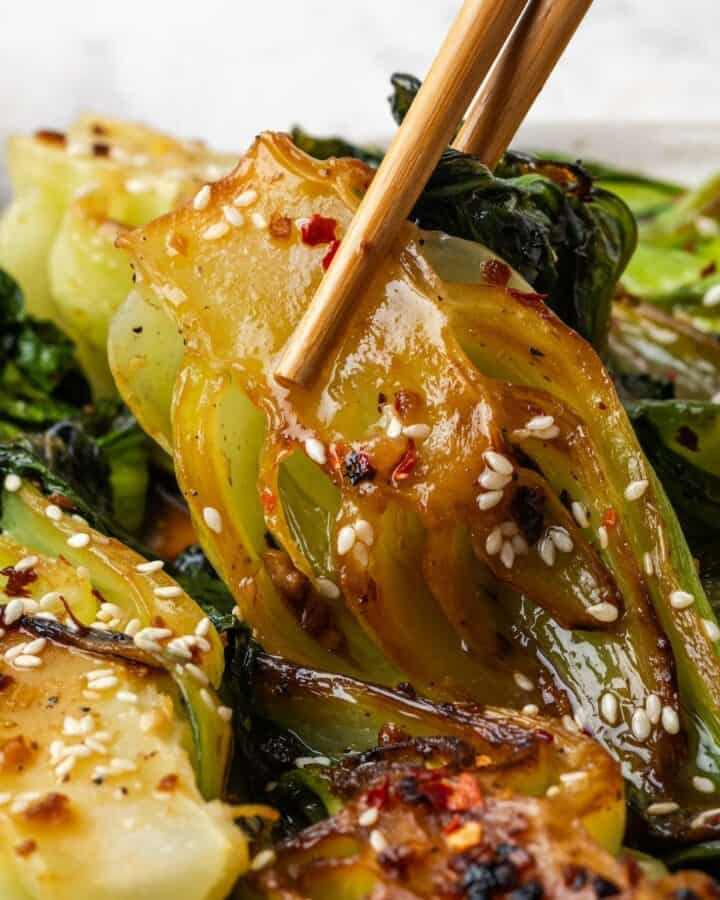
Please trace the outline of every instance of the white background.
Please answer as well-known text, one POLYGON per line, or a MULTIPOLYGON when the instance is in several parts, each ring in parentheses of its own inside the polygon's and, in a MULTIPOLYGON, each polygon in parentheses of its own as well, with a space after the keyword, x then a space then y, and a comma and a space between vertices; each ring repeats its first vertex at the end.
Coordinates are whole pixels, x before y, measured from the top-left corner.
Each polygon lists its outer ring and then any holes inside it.
MULTIPOLYGON (((241 149, 258 129, 287 127, 296 121, 319 132, 339 132, 358 139, 386 136, 392 128, 385 103, 390 72, 400 70, 423 74, 459 4, 457 0, 171 0, 0 0, 0 135, 42 127, 62 127, 83 110, 143 120, 182 136, 202 136, 221 149, 241 149)), ((544 141, 548 123, 590 122, 576 131, 615 151, 622 140, 653 157, 653 141, 618 129, 617 122, 720 122, 720 0, 597 0, 530 117, 529 135, 544 141)), ((707 166, 720 167, 720 157, 707 166)))

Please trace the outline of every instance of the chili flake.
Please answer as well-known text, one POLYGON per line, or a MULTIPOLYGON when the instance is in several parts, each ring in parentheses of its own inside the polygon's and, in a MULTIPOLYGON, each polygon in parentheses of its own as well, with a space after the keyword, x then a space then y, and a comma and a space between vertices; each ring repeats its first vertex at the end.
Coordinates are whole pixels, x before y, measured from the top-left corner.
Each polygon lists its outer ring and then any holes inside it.
POLYGON ((261 494, 261 503, 266 514, 271 514, 275 509, 277 500, 274 494, 268 487, 262 489, 261 494))
POLYGON ((391 480, 394 484, 399 481, 405 480, 409 478, 417 463, 417 452, 415 444, 413 440, 409 438, 407 448, 392 472, 391 480))
POLYGON ((604 512, 602 522, 605 527, 615 527, 617 523, 617 513, 614 508, 610 508, 604 512))
POLYGON ((332 218, 322 216, 318 214, 314 214, 309 221, 304 223, 301 227, 301 234, 303 243, 312 246, 334 242, 336 238, 336 233, 337 221, 332 218))
POLYGON ((322 260, 322 265, 324 270, 327 270, 331 263, 340 245, 340 240, 334 239, 331 243, 329 248, 322 260))

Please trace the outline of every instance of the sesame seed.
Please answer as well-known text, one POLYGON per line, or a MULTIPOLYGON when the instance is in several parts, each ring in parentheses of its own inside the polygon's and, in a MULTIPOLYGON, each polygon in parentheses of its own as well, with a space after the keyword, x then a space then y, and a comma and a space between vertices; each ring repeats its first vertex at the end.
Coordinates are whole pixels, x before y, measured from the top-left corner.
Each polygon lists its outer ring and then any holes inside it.
POLYGON ((609 544, 608 533, 606 526, 600 526, 597 531, 598 537, 599 542, 601 549, 607 549, 609 544))
POLYGON ((483 453, 483 458, 488 466, 496 472, 502 475, 512 475, 514 469, 511 460, 505 455, 493 450, 488 450, 483 453))
POLYGON ((356 541, 356 534, 354 528, 350 525, 345 525, 340 528, 337 538, 337 553, 342 556, 350 552, 356 541))
POLYGON ((23 601, 23 613, 26 615, 34 615, 38 612, 39 608, 38 602, 31 598, 24 598, 23 601))
POLYGON ((481 474, 478 479, 478 483, 487 490, 501 490, 509 484, 511 480, 511 476, 501 474, 487 467, 481 474))
POLYGON ((21 654, 14 659, 13 664, 19 668, 36 668, 42 665, 42 661, 38 656, 23 654, 21 654))
POLYGON ((390 439, 394 439, 400 436, 403 432, 403 427, 401 422, 395 415, 391 415, 389 422, 386 429, 386 434, 390 439))
POLYGON ((45 515, 50 519, 54 521, 61 521, 63 517, 63 513, 60 507, 55 504, 48 504, 45 509, 45 515))
POLYGON ((295 767, 302 769, 309 765, 331 766, 331 760, 326 756, 315 756, 313 757, 297 757, 294 762, 295 767))
POLYGON ((379 818, 379 810, 375 807, 370 807, 364 810, 358 817, 358 824, 362 827, 370 827, 376 824, 379 818))
POLYGON ((506 541, 504 542, 500 552, 500 560, 507 569, 511 569, 513 567, 515 559, 515 552, 511 543, 506 541))
POLYGON ((84 740, 84 744, 94 752, 101 755, 106 755, 108 752, 107 747, 100 741, 98 741, 96 737, 86 737, 84 740))
POLYGON ((254 226, 259 229, 267 228, 267 221, 261 213, 257 212, 253 212, 251 215, 251 220, 254 226))
POLYGON ((618 611, 616 607, 607 602, 601 602, 587 608, 586 612, 591 616, 599 621, 606 623, 610 623, 616 621, 618 617, 618 611))
POLYGON ((712 642, 720 640, 720 629, 714 621, 707 619, 703 619, 702 622, 705 633, 712 642))
POLYGON ((359 518, 355 523, 354 528, 357 539, 370 547, 374 541, 374 531, 372 525, 367 521, 359 518))
POLYGON ((616 696, 610 693, 604 693, 601 698, 600 705, 600 710, 602 718, 612 726, 616 723, 618 715, 618 702, 616 696))
POLYGON ((489 534, 486 540, 486 552, 491 556, 496 555, 501 551, 504 542, 500 527, 495 526, 489 534))
POLYGON ((196 682, 203 686, 209 686, 209 681, 208 677, 203 670, 193 663, 187 663, 184 668, 196 682))
POLYGON ((89 686, 94 691, 103 691, 115 688, 118 684, 118 678, 113 675, 100 678, 94 679, 89 686))
POLYGON ((101 668, 90 671, 83 676, 89 681, 99 677, 105 677, 114 674, 114 669, 108 668, 101 668))
POLYGON ((20 572, 28 570, 34 567, 39 561, 38 555, 30 555, 19 560, 14 567, 15 571, 20 572))
POLYGON ((550 567, 554 566, 556 559, 556 551, 554 542, 547 536, 541 539, 538 545, 538 554, 545 564, 550 567))
POLYGON ((193 654, 185 642, 180 638, 176 638, 168 643, 166 649, 174 657, 187 661, 191 661, 193 657, 193 654))
MULTIPOLYGON (((44 611, 36 614, 35 618, 42 619, 48 621, 58 621, 57 616, 50 612, 44 611)), ((0 636, 4 635, 4 631, 0 628, 0 636)))
POLYGON ((131 691, 121 690, 116 693, 116 699, 122 702, 132 704, 136 704, 139 698, 137 694, 131 691))
POLYGON ((305 440, 304 445, 305 451, 309 458, 319 465, 323 465, 327 462, 326 450, 324 444, 316 438, 311 437, 305 440))
POLYGON ((4 489, 11 493, 17 492, 22 487, 22 481, 20 477, 13 473, 9 473, 4 480, 4 489))
POLYGON ((647 813, 650 815, 666 815, 675 812, 679 809, 679 805, 676 802, 668 801, 666 802, 658 802, 651 804, 647 807, 647 813))
POLYGON ((692 780, 693 785, 697 791, 707 794, 715 792, 715 784, 711 779, 703 776, 694 776, 692 780))
POLYGON ((226 220, 231 226, 238 227, 244 226, 245 219, 242 213, 236 208, 232 206, 226 205, 223 208, 223 214, 226 220))
POLYGON ((514 681, 519 688, 525 691, 529 691, 533 690, 535 686, 532 680, 529 678, 522 672, 517 671, 513 673, 514 681))
POLYGON ((385 837, 381 831, 377 829, 373 829, 370 833, 369 837, 369 841, 372 848, 376 853, 380 853, 387 849, 388 843, 385 837))
POLYGON ((714 306, 720 303, 720 284, 715 284, 708 288, 708 289, 705 293, 702 300, 703 305, 708 306, 714 306))
POLYGON ((30 655, 38 655, 44 650, 47 644, 47 640, 42 637, 34 640, 28 643, 25 649, 25 652, 30 655))
POLYGON ((366 545, 362 543, 356 543, 352 551, 353 557, 362 568, 367 568, 369 561, 369 553, 366 545))
POLYGON ((22 642, 7 650, 4 654, 4 659, 9 662, 10 662, 23 653, 28 642, 22 642))
POLYGON ((219 534, 223 531, 222 515, 215 507, 205 506, 202 513, 205 524, 214 532, 219 534))
POLYGON ((646 575, 651 576, 653 575, 654 571, 653 561, 651 553, 646 551, 643 555, 643 564, 644 570, 646 575))
POLYGON ((573 772, 561 773, 559 776, 561 782, 568 785, 575 784, 586 779, 587 777, 587 773, 582 771, 571 771, 573 772))
POLYGON ((570 535, 565 528, 557 526, 553 526, 548 529, 548 535, 557 549, 562 552, 567 553, 571 552, 574 548, 574 544, 570 535))
POLYGON ((170 585, 168 586, 163 586, 154 588, 153 592, 155 596, 162 598, 173 598, 181 596, 183 592, 179 586, 175 585, 170 585))
POLYGON ((132 637, 136 636, 139 631, 141 627, 141 623, 139 619, 133 617, 127 624, 125 628, 125 634, 132 637))
POLYGON ((546 791, 546 795, 549 799, 559 795, 560 791, 560 787, 557 785, 551 785, 546 791))
POLYGON ((88 524, 87 520, 82 516, 74 513, 71 515, 71 519, 79 524, 87 526, 88 524))
POLYGON ((521 710, 523 714, 533 716, 539 714, 539 709, 537 705, 533 704, 526 704, 521 710))
POLYGON ((680 729, 679 715, 676 710, 669 706, 665 706, 662 711, 661 721, 663 729, 669 734, 678 734, 680 729))
POLYGON ((258 196, 256 190, 250 189, 241 193, 234 199, 233 204, 238 207, 245 207, 254 203, 258 196))
POLYGON ((113 774, 121 774, 133 772, 137 770, 137 765, 129 759, 119 758, 113 758, 110 762, 110 766, 113 774))
POLYGON ((215 710, 215 704, 212 696, 208 690, 204 687, 200 689, 200 696, 203 702, 206 706, 212 710, 215 710))
POLYGON ((680 590, 675 590, 670 595, 670 604, 675 609, 685 609, 694 603, 694 596, 688 592, 680 590))
POLYGON ((208 241, 220 239, 227 234, 229 230, 229 224, 225 221, 220 221, 209 226, 201 233, 201 238, 208 241))
POLYGON ((172 637, 174 633, 171 629, 159 627, 149 627, 142 628, 135 636, 135 642, 138 639, 143 639, 153 641, 160 641, 172 637))
POLYGON ((54 769, 57 778, 62 779, 70 773, 75 764, 76 760, 75 756, 68 756, 54 769))
POLYGON ((120 607, 113 603, 107 602, 103 602, 101 605, 100 610, 103 614, 112 618, 122 617, 124 615, 124 611, 120 607))
POLYGON ((660 721, 662 710, 662 704, 659 697, 654 694, 650 694, 646 699, 645 707, 648 718, 652 725, 656 725, 660 721))
POLYGON ((208 635, 210 628, 211 623, 208 617, 204 617, 204 618, 200 620, 196 626, 194 631, 195 635, 200 637, 204 637, 208 635))
POLYGON ((24 603, 22 598, 12 598, 4 608, 4 624, 7 626, 12 624, 21 618, 24 612, 24 603))
POLYGON ((477 505, 481 511, 486 511, 493 508, 499 504, 503 497, 503 491, 499 490, 494 490, 483 494, 480 494, 477 499, 477 505))
POLYGON ((641 479, 639 480, 631 481, 625 489, 624 494, 625 498, 629 501, 635 501, 642 497, 646 491, 649 485, 649 480, 641 479))
POLYGON ((549 415, 540 415, 534 417, 527 422, 525 427, 532 432, 539 431, 543 431, 553 426, 555 420, 553 416, 549 415))
POLYGON ((566 714, 562 718, 562 724, 564 728, 568 731, 572 733, 578 733, 579 731, 578 727, 572 717, 566 714))
POLYGON ((193 200, 193 208, 198 211, 206 209, 209 204, 211 197, 211 187, 206 183, 196 194, 193 200))
POLYGON ((250 869, 253 871, 258 871, 273 863, 276 859, 276 854, 274 850, 268 848, 261 851, 250 861, 250 869))
POLYGON ((155 573, 163 568, 164 564, 163 560, 153 560, 145 562, 136 565, 136 571, 145 574, 155 573))
POLYGON ((418 423, 403 427, 402 433, 408 438, 419 441, 425 441, 430 434, 432 429, 429 425, 422 423, 418 423))
POLYGON ((60 592, 56 591, 52 591, 45 594, 41 597, 39 602, 42 609, 47 610, 60 606, 62 596, 60 592))
POLYGON ((66 542, 70 547, 78 549, 86 547, 90 542, 90 534, 83 532, 79 533, 76 533, 70 536, 66 542))
POLYGON ((315 586, 318 593, 323 597, 330 599, 337 599, 340 595, 340 590, 336 584, 328 578, 322 577, 316 579, 315 586))
POLYGON ((644 709, 636 709, 633 714, 631 722, 631 729, 634 736, 638 741, 644 741, 649 737, 651 730, 651 724, 647 714, 644 709))
POLYGON ((95 729, 94 721, 91 715, 87 715, 80 718, 76 718, 72 716, 65 716, 63 723, 63 734, 73 736, 85 736, 91 734, 95 729))
POLYGON ((217 706, 217 712, 221 719, 226 722, 231 722, 233 715, 233 710, 229 707, 223 705, 217 706))
POLYGON ((588 515, 588 511, 585 505, 578 501, 573 501, 571 504, 571 512, 577 524, 582 528, 588 528, 590 524, 588 515))

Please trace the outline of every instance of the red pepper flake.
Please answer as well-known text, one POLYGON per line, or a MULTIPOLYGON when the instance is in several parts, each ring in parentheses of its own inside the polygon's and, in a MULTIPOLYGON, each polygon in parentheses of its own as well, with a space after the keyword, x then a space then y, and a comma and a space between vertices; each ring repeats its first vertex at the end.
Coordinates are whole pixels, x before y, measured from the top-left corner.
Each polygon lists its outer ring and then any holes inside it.
POLYGON ((275 494, 268 488, 266 487, 261 490, 261 501, 265 514, 271 514, 275 509, 277 500, 275 494))
POLYGON ((603 526, 612 528, 616 526, 617 522, 617 513, 614 508, 610 508, 604 512, 603 517, 603 526))
POLYGON ((449 802, 453 792, 452 786, 441 780, 433 781, 422 786, 422 791, 436 810, 444 810, 449 808, 449 802))
POLYGON ((453 811, 466 811, 479 805, 482 800, 482 795, 476 780, 470 773, 465 772, 460 775, 453 786, 453 790, 447 802, 447 808, 453 811))
POLYGON ((372 807, 380 809, 386 804, 389 794, 389 785, 387 777, 381 784, 370 789, 366 792, 365 799, 365 803, 367 807, 372 807))
POLYGON ((340 245, 340 240, 334 239, 331 243, 329 248, 322 260, 322 265, 324 270, 327 270, 335 256, 336 253, 340 245))
POLYGON ((399 481, 405 480, 409 478, 417 463, 417 452, 415 444, 413 440, 409 438, 407 448, 392 472, 391 480, 394 484, 399 481))
POLYGON ((447 824, 443 829, 443 834, 449 834, 458 829, 460 826, 462 819, 456 814, 447 824))
POLYGON ((312 246, 334 242, 336 237, 336 232, 337 222, 334 218, 324 217, 318 214, 314 214, 309 221, 304 223, 301 228, 301 234, 303 243, 312 246))

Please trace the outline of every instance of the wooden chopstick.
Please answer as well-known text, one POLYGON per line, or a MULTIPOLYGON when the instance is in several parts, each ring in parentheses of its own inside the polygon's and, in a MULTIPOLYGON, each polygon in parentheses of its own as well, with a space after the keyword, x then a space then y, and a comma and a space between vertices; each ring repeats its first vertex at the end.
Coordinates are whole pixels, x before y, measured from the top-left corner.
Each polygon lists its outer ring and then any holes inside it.
POLYGON ((593 0, 530 0, 517 26, 471 106, 466 118, 453 143, 455 149, 479 156, 491 170, 496 166, 589 8, 593 0))
POLYGON ((425 80, 374 177, 331 264, 302 319, 288 343, 275 373, 275 378, 283 384, 307 383, 325 358, 340 325, 359 291, 371 277, 378 261, 386 254, 402 222, 406 219, 474 96, 518 20, 527 0, 466 0, 425 80))

